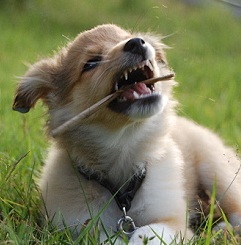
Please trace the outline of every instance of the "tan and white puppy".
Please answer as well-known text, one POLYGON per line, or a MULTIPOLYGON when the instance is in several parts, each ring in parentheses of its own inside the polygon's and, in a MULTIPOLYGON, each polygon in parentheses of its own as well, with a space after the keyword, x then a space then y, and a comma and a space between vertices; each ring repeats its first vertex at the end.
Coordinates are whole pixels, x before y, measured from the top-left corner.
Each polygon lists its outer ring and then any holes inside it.
MULTIPOLYGON (((187 208, 194 210, 197 206, 197 196, 202 190, 211 192, 215 180, 217 188, 217 200, 233 226, 241 223, 241 184, 239 171, 240 161, 233 150, 226 147, 218 137, 208 130, 176 115, 175 108, 176 103, 172 96, 172 88, 176 83, 172 80, 146 86, 142 81, 167 74, 166 59, 163 50, 164 46, 157 37, 147 34, 131 33, 113 25, 102 25, 79 34, 75 40, 70 43, 52 58, 42 60, 33 65, 20 82, 17 89, 13 108, 23 113, 28 112, 38 100, 42 99, 48 109, 49 119, 47 126, 49 132, 59 126, 106 96, 119 89, 124 89, 119 97, 54 139, 45 163, 40 184, 47 215, 58 226, 66 225, 80 230, 86 221, 96 216, 112 197, 111 191, 101 184, 102 179, 108 182, 112 189, 118 190, 146 167, 146 175, 134 196, 128 213, 138 227, 130 239, 130 244, 142 244, 143 237, 154 237, 154 230, 168 245, 173 239, 190 238, 192 234, 187 227, 187 208), (85 176, 98 175, 97 179, 89 179, 85 176)), ((100 215, 100 219, 110 234, 116 231, 116 224, 123 214, 114 198, 100 215)), ((149 244, 160 244, 159 238, 155 237, 149 244)), ((101 241, 106 240, 106 234, 101 232, 101 241)), ((190 212, 191 218, 196 217, 190 212)))

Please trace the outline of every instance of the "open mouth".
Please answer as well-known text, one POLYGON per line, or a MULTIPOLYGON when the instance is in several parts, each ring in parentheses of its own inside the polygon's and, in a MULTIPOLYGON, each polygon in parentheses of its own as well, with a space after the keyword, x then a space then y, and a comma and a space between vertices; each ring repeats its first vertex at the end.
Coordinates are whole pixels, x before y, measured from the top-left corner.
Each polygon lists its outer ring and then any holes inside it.
POLYGON ((155 87, 154 83, 146 85, 144 81, 150 79, 154 78, 154 69, 153 65, 154 63, 150 60, 145 60, 136 65, 128 68, 123 72, 116 77, 115 81, 114 90, 119 92, 119 96, 114 100, 109 103, 108 107, 114 111, 118 113, 131 114, 140 116, 149 115, 153 113, 161 98, 160 93, 155 91, 155 87))
POLYGON ((115 84, 115 90, 121 90, 123 91, 120 95, 118 99, 119 102, 131 101, 149 96, 150 95, 154 92, 155 88, 154 89, 154 84, 148 85, 142 82, 148 79, 153 78, 154 75, 153 70, 153 65, 151 61, 152 60, 145 60, 140 63, 136 65, 125 70, 119 77, 119 78, 115 84))

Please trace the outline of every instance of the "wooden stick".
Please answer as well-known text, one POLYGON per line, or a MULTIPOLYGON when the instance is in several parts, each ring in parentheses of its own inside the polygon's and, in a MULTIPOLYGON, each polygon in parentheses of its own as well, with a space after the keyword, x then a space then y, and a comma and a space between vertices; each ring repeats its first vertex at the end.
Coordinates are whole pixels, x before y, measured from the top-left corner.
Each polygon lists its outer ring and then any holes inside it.
POLYGON ((147 80, 141 81, 147 85, 150 85, 157 82, 162 81, 170 80, 170 79, 174 78, 175 74, 174 73, 170 73, 170 74, 160 77, 152 78, 147 80))
MULTIPOLYGON (((118 97, 121 92, 123 92, 123 89, 121 89, 107 96, 83 111, 64 123, 53 130, 52 131, 51 135, 54 137, 55 137, 63 133, 75 125, 81 120, 88 117, 99 109, 101 105, 107 104, 105 103, 113 100, 118 97)), ((152 78, 144 81, 141 81, 147 85, 150 85, 157 82, 162 81, 169 80, 174 77, 174 74, 172 73, 169 74, 161 77, 152 78)))

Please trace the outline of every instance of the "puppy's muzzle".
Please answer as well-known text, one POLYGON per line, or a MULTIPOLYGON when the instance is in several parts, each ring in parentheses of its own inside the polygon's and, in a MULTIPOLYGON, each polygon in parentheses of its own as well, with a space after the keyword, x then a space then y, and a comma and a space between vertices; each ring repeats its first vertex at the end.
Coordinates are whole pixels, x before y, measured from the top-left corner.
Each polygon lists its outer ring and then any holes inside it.
POLYGON ((135 38, 129 39, 123 46, 122 50, 124 58, 121 63, 122 67, 120 71, 116 75, 113 80, 114 80, 114 91, 121 91, 118 97, 109 104, 109 108, 118 113, 122 113, 130 115, 134 114, 138 117, 145 117, 153 114, 154 109, 158 107, 161 97, 159 92, 155 90, 155 84, 145 84, 146 80, 154 78, 158 74, 155 70, 156 67, 155 52, 154 48, 147 42, 145 42, 142 38, 136 37, 135 38))

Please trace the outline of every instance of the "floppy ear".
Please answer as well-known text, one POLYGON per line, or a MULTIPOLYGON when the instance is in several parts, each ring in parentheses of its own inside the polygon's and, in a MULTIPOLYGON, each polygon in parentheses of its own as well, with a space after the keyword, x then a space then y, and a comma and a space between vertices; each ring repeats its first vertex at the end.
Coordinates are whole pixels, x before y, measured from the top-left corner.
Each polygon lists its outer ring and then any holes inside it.
POLYGON ((19 83, 16 91, 14 100, 13 105, 13 109, 22 113, 26 113, 34 106, 38 99, 44 99, 52 91, 54 87, 53 83, 56 66, 55 60, 47 59, 39 62, 31 66, 29 70, 22 79, 19 83))

